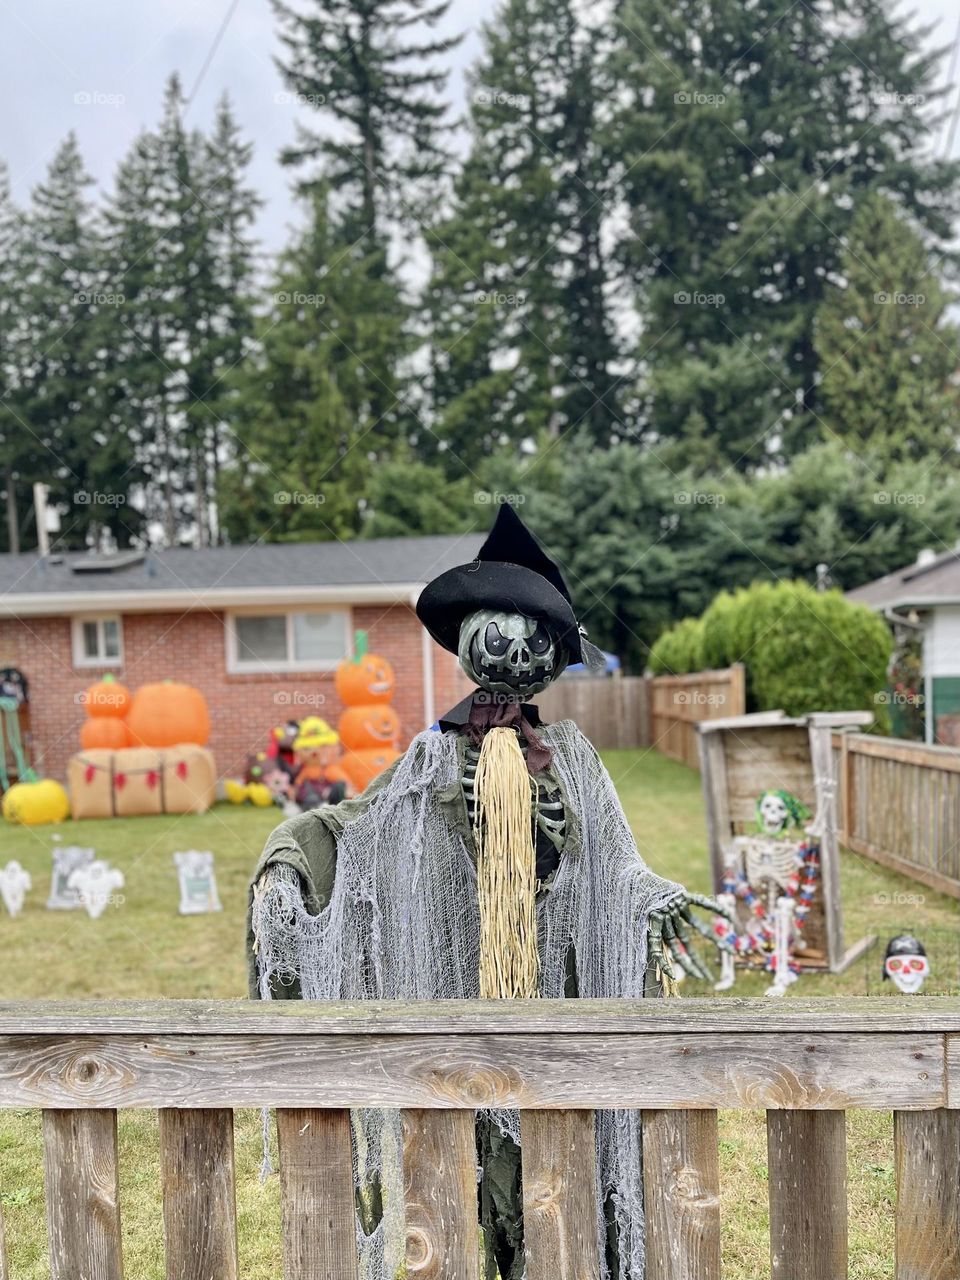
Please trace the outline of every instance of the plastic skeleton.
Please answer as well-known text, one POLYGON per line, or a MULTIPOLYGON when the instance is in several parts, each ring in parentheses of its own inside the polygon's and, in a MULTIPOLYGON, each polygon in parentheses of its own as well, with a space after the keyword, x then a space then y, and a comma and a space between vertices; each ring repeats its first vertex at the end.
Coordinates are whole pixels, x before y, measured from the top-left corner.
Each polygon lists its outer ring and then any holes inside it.
MULTIPOLYGON (((566 653, 542 622, 518 614, 479 609, 467 617, 461 627, 458 654, 462 671, 494 701, 521 702, 544 690, 567 667, 566 653)), ((650 913, 648 949, 650 960, 671 980, 678 976, 677 969, 691 977, 709 980, 710 974, 691 946, 692 930, 723 949, 725 945, 691 912, 694 906, 716 914, 717 904, 705 897, 681 891, 661 910, 650 913)), ((542 879, 556 869, 564 849, 568 823, 561 792, 555 781, 537 780, 534 809, 538 877, 542 879)), ((480 749, 469 744, 464 748, 464 771, 460 782, 472 826, 476 820, 475 778, 480 749)), ((527 744, 520 735, 521 750, 527 754, 527 744)))

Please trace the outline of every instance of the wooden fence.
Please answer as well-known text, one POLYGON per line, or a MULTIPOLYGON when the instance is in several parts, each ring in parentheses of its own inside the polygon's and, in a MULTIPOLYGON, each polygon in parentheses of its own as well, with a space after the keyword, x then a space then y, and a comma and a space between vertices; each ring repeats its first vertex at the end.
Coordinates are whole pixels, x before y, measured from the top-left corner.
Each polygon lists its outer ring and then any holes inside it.
POLYGON ((591 678, 569 678, 559 680, 535 698, 544 721, 553 722, 566 718, 571 718, 598 749, 647 747, 650 743, 648 678, 615 676, 607 679, 591 678))
POLYGON ((520 1108, 528 1280, 587 1280, 598 1275, 592 1108, 642 1109, 648 1263, 646 1280, 719 1280, 720 1239, 717 1108, 767 1110, 772 1280, 841 1280, 846 1274, 847 1233, 845 1111, 854 1108, 893 1110, 896 1181, 896 1280, 954 1280, 960 1269, 960 999, 932 998, 517 1002, 349 1005, 168 1002, 111 1005, 30 1002, 0 1006, 0 1108, 42 1108, 51 1280, 122 1280, 117 1108, 159 1108, 167 1280, 236 1280, 239 1270, 234 1189, 233 1108, 268 1106, 278 1110, 284 1280, 355 1280, 357 1270, 348 1107, 402 1108, 408 1276, 421 1280, 478 1280, 475 1107, 520 1108))
POLYGON ((951 747, 933 746, 870 735, 845 733, 833 735, 834 755, 839 785, 838 812, 844 846, 944 893, 960 898, 960 750, 951 747))
POLYGON ((696 726, 699 722, 742 715, 745 711, 745 669, 740 663, 729 668, 704 671, 682 675, 653 677, 650 681, 650 719, 651 745, 669 757, 693 768, 700 768, 699 744, 696 726))

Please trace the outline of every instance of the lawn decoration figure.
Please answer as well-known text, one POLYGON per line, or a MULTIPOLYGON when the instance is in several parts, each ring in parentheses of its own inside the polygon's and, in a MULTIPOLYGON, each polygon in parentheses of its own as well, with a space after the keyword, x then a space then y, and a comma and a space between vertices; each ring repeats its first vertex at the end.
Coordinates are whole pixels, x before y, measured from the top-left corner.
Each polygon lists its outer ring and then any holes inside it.
POLYGON ((919 992, 930 971, 925 947, 915 936, 904 934, 892 938, 887 945, 884 959, 882 980, 890 979, 903 994, 915 994, 919 992))
POLYGON ((209 851, 189 850, 172 854, 177 871, 180 891, 179 914, 202 914, 222 911, 214 874, 214 854, 209 851))
POLYGON ((99 918, 110 903, 118 905, 122 902, 122 897, 116 892, 124 887, 125 880, 122 872, 112 867, 104 860, 97 859, 87 865, 80 866, 72 872, 69 878, 69 887, 77 893, 80 902, 91 918, 99 918))
POLYGON ((346 797, 348 789, 348 780, 338 764, 340 750, 338 734, 320 717, 306 717, 300 724, 298 735, 294 743, 296 773, 288 788, 289 798, 303 810, 322 805, 335 805, 346 797))
POLYGON ((756 799, 756 834, 736 837, 729 851, 721 898, 731 895, 747 914, 738 931, 730 938, 726 921, 718 917, 714 927, 721 938, 731 942, 735 953, 746 958, 755 957, 775 979, 767 994, 780 996, 799 974, 790 957, 802 931, 819 879, 819 843, 804 827, 811 817, 809 809, 795 796, 783 790, 766 790, 756 799))
MULTIPOLYGON (((595 750, 571 720, 545 725, 527 698, 548 686, 571 661, 602 670, 603 658, 578 625, 562 575, 509 506, 503 506, 475 562, 449 570, 427 586, 417 604, 417 614, 437 643, 454 655, 478 689, 413 741, 403 756, 354 800, 308 812, 283 824, 271 837, 253 877, 248 934, 252 993, 264 998, 429 1000, 486 997, 640 997, 659 993, 661 977, 709 975, 690 943, 697 932, 716 940, 693 910, 719 911, 717 904, 655 874, 642 860, 613 785, 595 750)), ((607 1216, 612 1255, 622 1280, 642 1280, 644 1264, 639 1114, 597 1112, 598 1214, 607 1216)), ((516 1112, 497 1111, 478 1118, 486 1273, 518 1280, 523 1270, 522 1223, 519 1200, 519 1124, 516 1112)), ((360 1186, 381 1186, 388 1215, 378 1223, 361 1214, 363 1280, 390 1280, 403 1265, 403 1215, 388 1210, 402 1201, 401 1138, 397 1113, 357 1112, 354 1121, 360 1186)))
POLYGON ((71 884, 72 875, 76 870, 90 865, 95 860, 95 850, 90 847, 71 846, 54 847, 52 852, 53 862, 49 895, 46 905, 48 909, 59 910, 71 910, 82 906, 77 890, 71 884))
POLYGON ((20 915, 24 903, 26 892, 32 888, 32 878, 17 860, 11 860, 0 872, 0 895, 8 912, 11 917, 16 917, 20 915))

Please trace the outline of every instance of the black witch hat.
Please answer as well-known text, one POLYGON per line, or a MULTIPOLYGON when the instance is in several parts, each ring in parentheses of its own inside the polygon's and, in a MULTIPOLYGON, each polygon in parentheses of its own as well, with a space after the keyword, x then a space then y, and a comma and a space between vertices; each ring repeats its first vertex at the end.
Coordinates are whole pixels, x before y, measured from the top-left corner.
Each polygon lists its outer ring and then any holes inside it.
POLYGON ((567 648, 571 663, 581 662, 591 670, 604 669, 604 654, 586 639, 573 611, 570 595, 558 565, 546 554, 510 504, 502 504, 491 531, 474 561, 448 570, 428 584, 420 596, 415 611, 433 638, 445 649, 457 653, 462 620, 480 608, 522 614, 551 625, 559 641, 567 648))

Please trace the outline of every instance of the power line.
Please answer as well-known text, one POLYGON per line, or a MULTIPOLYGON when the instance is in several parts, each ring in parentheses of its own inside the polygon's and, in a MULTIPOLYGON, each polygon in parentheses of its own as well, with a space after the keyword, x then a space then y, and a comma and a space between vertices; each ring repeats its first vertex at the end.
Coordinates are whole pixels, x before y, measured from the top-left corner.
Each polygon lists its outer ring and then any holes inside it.
POLYGON ((234 15, 239 5, 239 0, 232 0, 212 43, 190 92, 186 97, 183 112, 184 117, 192 104, 212 62, 228 26, 234 15))

